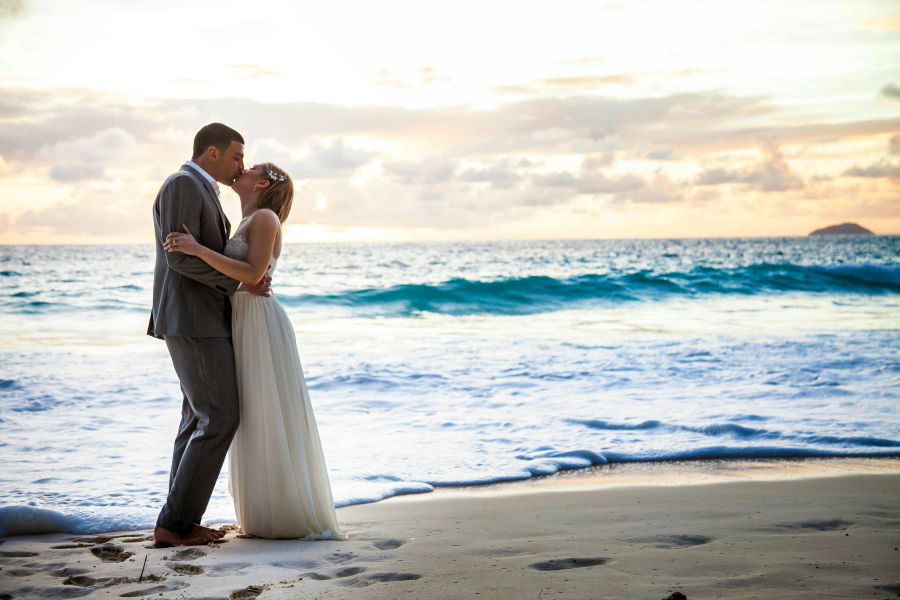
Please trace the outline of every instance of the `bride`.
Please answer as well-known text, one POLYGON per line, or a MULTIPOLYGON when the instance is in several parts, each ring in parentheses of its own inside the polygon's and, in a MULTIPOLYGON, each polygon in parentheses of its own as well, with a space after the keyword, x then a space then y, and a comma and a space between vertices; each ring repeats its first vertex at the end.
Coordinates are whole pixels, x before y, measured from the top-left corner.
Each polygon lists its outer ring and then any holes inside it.
MULTIPOLYGON (((265 538, 345 539, 338 525, 322 449, 300 362, 293 328, 282 306, 275 297, 255 296, 239 290, 233 295, 232 330, 241 412, 240 425, 230 449, 229 468, 229 490, 233 498, 238 521, 243 533, 265 538)), ((287 173, 272 163, 263 163, 241 173, 230 187, 240 196, 243 219, 221 254, 197 243, 189 231, 168 234, 165 246, 167 251, 197 256, 219 272, 247 284, 255 284, 266 274, 271 275, 282 249, 282 225, 290 212, 293 196, 293 182, 287 173)))

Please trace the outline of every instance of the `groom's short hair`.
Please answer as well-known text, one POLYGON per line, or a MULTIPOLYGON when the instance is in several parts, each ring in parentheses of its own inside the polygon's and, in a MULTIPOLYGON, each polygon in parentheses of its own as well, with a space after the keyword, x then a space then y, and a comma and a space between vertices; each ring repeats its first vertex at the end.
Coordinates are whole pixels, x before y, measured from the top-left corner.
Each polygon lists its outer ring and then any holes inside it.
POLYGON ((230 145, 232 141, 236 141, 242 144, 246 143, 240 133, 233 129, 221 123, 211 123, 200 129, 195 136, 193 144, 193 152, 192 159, 198 159, 211 146, 216 147, 219 151, 224 152, 230 145))

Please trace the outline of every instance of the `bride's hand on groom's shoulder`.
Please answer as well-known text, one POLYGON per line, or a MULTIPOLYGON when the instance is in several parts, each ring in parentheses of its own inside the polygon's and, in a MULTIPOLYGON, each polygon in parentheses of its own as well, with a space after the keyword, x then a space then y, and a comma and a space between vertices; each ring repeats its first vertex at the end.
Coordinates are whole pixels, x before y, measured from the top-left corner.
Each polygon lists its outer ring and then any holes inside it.
POLYGON ((182 225, 186 233, 173 232, 168 235, 165 242, 164 247, 167 252, 180 252, 188 255, 197 256, 203 247, 199 244, 185 225, 182 225))

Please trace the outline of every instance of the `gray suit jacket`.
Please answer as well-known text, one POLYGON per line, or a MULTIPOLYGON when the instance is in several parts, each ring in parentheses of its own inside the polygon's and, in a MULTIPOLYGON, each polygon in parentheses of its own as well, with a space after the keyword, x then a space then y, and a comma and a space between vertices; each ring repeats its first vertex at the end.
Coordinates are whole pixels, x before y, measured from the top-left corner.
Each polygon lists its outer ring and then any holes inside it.
POLYGON ((169 177, 161 187, 153 207, 156 243, 152 312, 147 334, 159 338, 169 335, 200 337, 227 337, 231 335, 231 297, 241 283, 218 272, 198 258, 177 252, 167 253, 163 247, 166 236, 172 232, 184 232, 182 224, 186 225, 199 243, 221 254, 230 234, 230 224, 222 209, 214 188, 199 172, 185 164, 181 170, 169 177))

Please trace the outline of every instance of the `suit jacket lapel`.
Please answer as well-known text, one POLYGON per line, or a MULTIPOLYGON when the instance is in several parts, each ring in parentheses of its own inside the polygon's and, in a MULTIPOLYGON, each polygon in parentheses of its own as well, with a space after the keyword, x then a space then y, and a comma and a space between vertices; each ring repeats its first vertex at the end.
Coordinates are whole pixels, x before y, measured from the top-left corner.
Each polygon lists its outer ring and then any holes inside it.
POLYGON ((227 241, 230 235, 230 223, 225 214, 221 206, 218 195, 211 182, 210 182, 197 171, 188 165, 184 165, 182 169, 187 170, 197 177, 204 185, 217 209, 222 221, 221 221, 225 241, 227 241))

